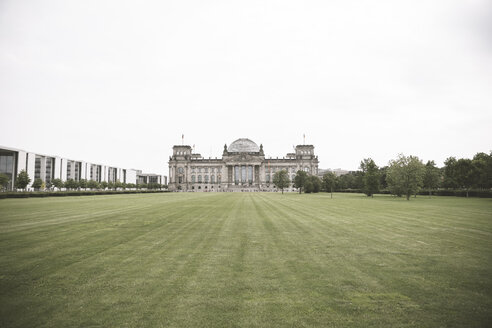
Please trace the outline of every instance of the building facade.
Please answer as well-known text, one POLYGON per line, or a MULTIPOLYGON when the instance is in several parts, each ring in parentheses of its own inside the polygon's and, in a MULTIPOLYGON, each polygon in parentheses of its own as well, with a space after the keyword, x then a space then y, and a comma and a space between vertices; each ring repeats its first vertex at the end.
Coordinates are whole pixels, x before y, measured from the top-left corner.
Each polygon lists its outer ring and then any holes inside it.
POLYGON ((137 173, 137 184, 154 184, 167 185, 167 176, 164 175, 160 175, 152 173, 142 173, 142 171, 138 170, 137 173))
POLYGON ((28 174, 31 180, 27 189, 31 189, 31 186, 35 179, 40 179, 47 184, 54 179, 60 179, 64 181, 71 179, 78 181, 83 179, 101 182, 108 182, 137 183, 137 172, 142 172, 134 169, 128 169, 112 166, 92 163, 80 160, 73 160, 57 156, 53 156, 29 152, 22 150, 0 146, 0 173, 6 174, 9 179, 7 190, 13 190, 15 185, 15 179, 21 170, 25 170, 28 174))
POLYGON ((318 159, 314 152, 314 145, 296 145, 294 153, 288 153, 284 158, 266 158, 262 145, 258 146, 255 142, 245 138, 234 140, 229 146, 225 145, 222 158, 204 158, 199 154, 192 153, 192 147, 185 145, 177 145, 173 147, 173 154, 169 160, 169 190, 174 191, 272 191, 276 190, 272 180, 275 173, 281 170, 286 170, 291 182, 288 191, 294 191, 293 182, 297 171, 302 170, 311 175, 316 175, 318 171, 318 159))

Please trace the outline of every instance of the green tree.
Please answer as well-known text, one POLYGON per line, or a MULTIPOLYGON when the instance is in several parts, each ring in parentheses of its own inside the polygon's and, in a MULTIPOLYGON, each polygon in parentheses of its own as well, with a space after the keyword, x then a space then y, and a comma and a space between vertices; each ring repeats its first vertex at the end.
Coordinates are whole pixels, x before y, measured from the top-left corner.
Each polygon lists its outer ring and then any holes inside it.
POLYGON ((472 186, 474 182, 473 175, 473 169, 472 160, 468 159, 462 159, 457 160, 455 167, 455 180, 458 187, 466 190, 466 196, 468 197, 469 190, 472 186))
POLYGON ((106 190, 107 187, 108 189, 108 182, 104 181, 103 180, 100 184, 100 186, 102 190, 106 190))
POLYGON ((321 181, 318 177, 314 175, 310 175, 309 177, 308 175, 305 185, 305 193, 318 193, 321 189, 321 181))
POLYGON ((374 193, 378 192, 379 190, 380 181, 379 168, 371 158, 367 158, 360 162, 360 169, 362 170, 363 176, 362 180, 363 182, 363 192, 368 196, 373 197, 374 193))
POLYGON ((71 190, 75 190, 79 188, 79 182, 73 179, 68 179, 65 183, 65 188, 71 190))
POLYGON ((429 193, 429 196, 431 196, 432 190, 437 188, 438 186, 441 175, 440 170, 441 169, 437 168, 434 161, 428 161, 425 166, 425 172, 423 180, 423 184, 424 188, 428 189, 429 193))
POLYGON ((23 189, 25 190, 27 186, 31 181, 31 180, 28 174, 25 170, 21 170, 17 176, 17 177, 15 181, 15 187, 18 189, 23 189))
POLYGON ((116 191, 116 189, 124 188, 123 187, 123 183, 122 183, 118 180, 117 180, 114 185, 116 191))
POLYGON ((363 187, 363 173, 360 171, 350 171, 350 172, 339 177, 338 178, 338 188, 342 190, 345 189, 350 189, 361 190, 363 187))
POLYGON ((84 189, 85 190, 86 190, 88 186, 87 184, 87 180, 85 179, 81 179, 79 182, 79 187, 84 189))
POLYGON ((425 166, 417 156, 405 156, 401 153, 396 160, 391 160, 388 167, 387 176, 388 187, 393 194, 400 196, 405 195, 407 200, 409 200, 411 195, 416 194, 422 186, 425 172, 425 166))
POLYGON ((443 186, 446 188, 458 188, 458 184, 456 179, 457 173, 457 161, 455 157, 448 157, 444 162, 444 171, 443 178, 444 176, 443 186))
POLYGON ((5 190, 7 189, 7 186, 10 180, 8 176, 6 174, 0 173, 0 189, 5 190))
POLYGON ((290 182, 288 174, 286 170, 279 170, 281 171, 276 172, 273 177, 273 182, 276 187, 280 189, 281 189, 283 195, 284 189, 288 187, 290 182))
POLYGON ((42 179, 38 178, 36 178, 33 182, 32 186, 35 190, 40 191, 38 190, 42 187, 43 183, 42 179))
POLYGON ((335 189, 337 181, 337 176, 332 172, 328 172, 324 174, 322 180, 323 189, 326 191, 331 193, 331 198, 333 198, 333 190, 335 189))
POLYGON ((73 189, 74 185, 74 181, 73 179, 69 179, 65 181, 64 185, 67 190, 69 190, 73 189))
POLYGON ((115 183, 111 181, 107 183, 109 184, 107 185, 108 189, 113 190, 111 189, 115 189, 115 183))
POLYGON ((64 187, 64 184, 62 180, 60 179, 53 179, 52 181, 52 185, 59 190, 64 187))
POLYGON ((306 172, 301 170, 298 170, 294 179, 294 186, 299 189, 299 190, 300 195, 306 183, 308 177, 306 172))
POLYGON ((472 160, 473 170, 473 178, 474 186, 480 189, 488 189, 492 187, 492 152, 490 155, 483 153, 478 153, 474 156, 472 160))
POLYGON ((89 180, 87 183, 87 188, 91 189, 92 190, 97 189, 99 188, 99 184, 98 182, 93 180, 89 180))
POLYGON ((385 189, 387 188, 387 180, 386 182, 387 171, 388 167, 386 166, 379 168, 380 184, 380 188, 385 189))

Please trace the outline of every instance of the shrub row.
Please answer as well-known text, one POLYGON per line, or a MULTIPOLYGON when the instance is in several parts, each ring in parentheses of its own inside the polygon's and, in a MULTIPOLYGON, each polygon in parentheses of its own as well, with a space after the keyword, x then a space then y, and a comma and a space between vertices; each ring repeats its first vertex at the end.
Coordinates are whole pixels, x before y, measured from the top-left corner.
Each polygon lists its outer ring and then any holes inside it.
POLYGON ((102 191, 67 191, 45 192, 4 192, 0 193, 0 199, 11 198, 19 198, 42 197, 53 197, 76 196, 88 196, 103 195, 124 194, 157 193, 167 192, 169 191, 157 190, 131 190, 123 191, 107 190, 102 191))
MULTIPOLYGON (((441 196, 447 196, 466 197, 467 195, 467 194, 466 190, 434 190, 433 192, 432 190, 432 195, 441 196)), ((470 197, 488 198, 492 198, 492 191, 490 190, 468 190, 468 196, 470 197)), ((420 195, 427 195, 430 193, 427 191, 423 191, 423 190, 418 193, 420 195)))
MULTIPOLYGON (((430 193, 435 196, 447 196, 466 197, 467 195, 466 190, 446 190, 434 190, 430 193)), ((492 190, 468 190, 468 196, 471 197, 488 198, 492 198, 492 190)), ((363 191, 359 189, 342 189, 340 190, 336 190, 336 192, 355 193, 363 193, 363 191)), ((421 190, 417 195, 429 195, 429 190, 421 190)), ((381 190, 376 194, 392 194, 387 190, 381 190)))
MULTIPOLYGON (((353 193, 362 193, 364 192, 360 189, 339 189, 341 190, 336 190, 336 192, 353 193)), ((381 190, 376 193, 377 194, 392 194, 387 190, 381 190)))

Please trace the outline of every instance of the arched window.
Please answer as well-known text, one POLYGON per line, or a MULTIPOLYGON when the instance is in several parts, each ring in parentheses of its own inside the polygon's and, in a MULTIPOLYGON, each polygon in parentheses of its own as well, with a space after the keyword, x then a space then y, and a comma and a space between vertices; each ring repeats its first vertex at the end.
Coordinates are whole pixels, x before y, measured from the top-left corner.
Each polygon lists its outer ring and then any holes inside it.
POLYGON ((270 174, 266 174, 266 182, 270 182, 270 174))
POLYGON ((198 183, 201 183, 202 181, 202 176, 200 175, 198 175, 198 183))
POLYGON ((190 182, 195 183, 195 175, 192 175, 191 179, 192 181, 190 182))
POLYGON ((205 183, 208 183, 209 181, 209 176, 207 175, 205 175, 205 183))
POLYGON ((305 172, 309 172, 309 167, 305 167, 304 170, 305 172))
POLYGON ((215 175, 211 175, 211 183, 214 184, 215 182, 215 175))

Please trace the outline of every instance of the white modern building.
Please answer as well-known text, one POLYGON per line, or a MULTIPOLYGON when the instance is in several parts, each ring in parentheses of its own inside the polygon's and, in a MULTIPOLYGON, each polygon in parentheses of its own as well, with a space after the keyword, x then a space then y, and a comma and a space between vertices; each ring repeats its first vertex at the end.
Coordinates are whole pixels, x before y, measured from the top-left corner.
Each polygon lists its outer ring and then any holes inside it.
POLYGON ((137 184, 158 184, 167 185, 167 176, 163 175, 160 175, 152 173, 142 173, 142 171, 138 170, 137 173, 137 184))
POLYGON ((31 183, 28 187, 29 190, 34 180, 38 178, 44 182, 49 183, 54 179, 60 179, 64 181, 71 179, 78 181, 82 179, 100 182, 117 182, 138 184, 137 173, 142 174, 140 170, 122 168, 108 165, 93 163, 81 160, 74 160, 56 156, 35 153, 13 148, 0 146, 0 173, 7 175, 9 179, 8 190, 13 190, 15 185, 15 179, 20 171, 25 170, 31 179, 31 183))

